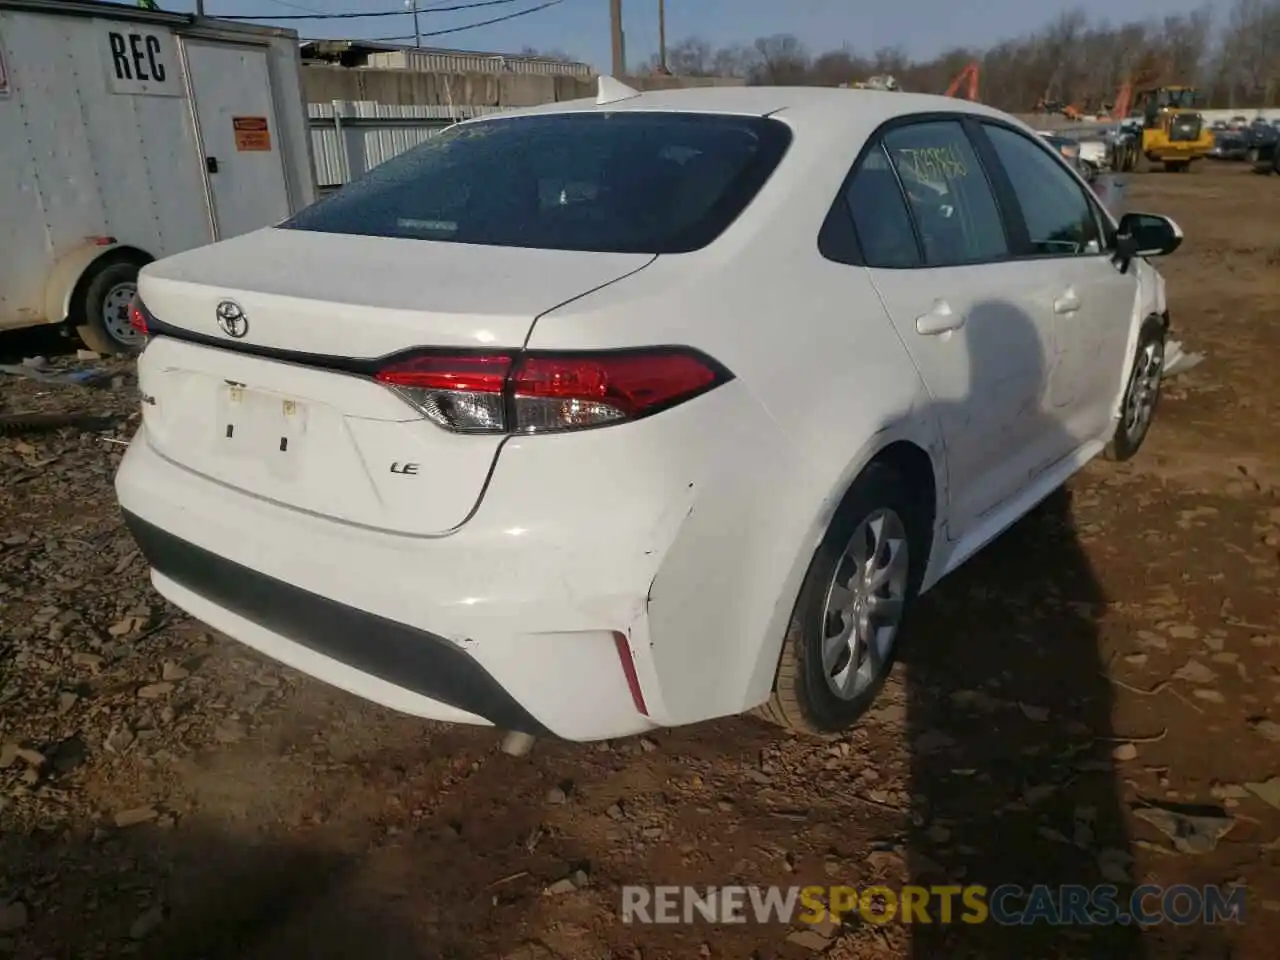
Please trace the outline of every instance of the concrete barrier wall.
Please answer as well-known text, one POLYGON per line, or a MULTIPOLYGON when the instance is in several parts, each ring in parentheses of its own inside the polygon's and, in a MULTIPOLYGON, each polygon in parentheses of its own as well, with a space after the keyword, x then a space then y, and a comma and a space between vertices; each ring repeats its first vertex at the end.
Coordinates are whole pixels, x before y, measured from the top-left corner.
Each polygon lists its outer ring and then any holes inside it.
MULTIPOLYGON (((467 105, 501 107, 523 107, 595 96, 596 80, 564 76, 469 73, 442 73, 343 67, 307 64, 303 67, 302 78, 306 102, 314 103, 338 101, 369 101, 390 105, 467 105)), ((741 86, 745 82, 736 78, 688 78, 649 76, 623 78, 625 82, 639 89, 668 89, 692 86, 741 86)))
POLYGON ((730 77, 682 77, 658 75, 649 75, 645 76, 631 76, 621 78, 623 82, 636 89, 648 91, 693 88, 718 87, 739 87, 746 86, 746 79, 730 77))
POLYGON ((589 96, 594 85, 574 78, 528 75, 500 75, 477 73, 444 74, 395 70, 353 69, 325 66, 305 66, 302 73, 305 100, 312 103, 337 101, 369 101, 390 105, 429 105, 528 106, 589 96))

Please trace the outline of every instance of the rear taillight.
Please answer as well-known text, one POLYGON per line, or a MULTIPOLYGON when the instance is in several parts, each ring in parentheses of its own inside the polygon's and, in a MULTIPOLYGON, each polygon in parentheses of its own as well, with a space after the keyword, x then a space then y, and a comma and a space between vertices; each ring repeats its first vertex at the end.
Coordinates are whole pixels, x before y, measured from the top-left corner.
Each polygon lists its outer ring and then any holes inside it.
POLYGON ((128 314, 130 325, 135 331, 144 336, 149 336, 149 314, 139 297, 135 295, 129 306, 128 314))
POLYGON ((536 433, 584 428, 638 419, 693 398, 732 377, 723 367, 698 352, 683 348, 658 348, 653 350, 543 354, 504 353, 470 354, 421 353, 393 360, 376 374, 377 380, 391 387, 436 424, 454 431, 469 433, 536 433))

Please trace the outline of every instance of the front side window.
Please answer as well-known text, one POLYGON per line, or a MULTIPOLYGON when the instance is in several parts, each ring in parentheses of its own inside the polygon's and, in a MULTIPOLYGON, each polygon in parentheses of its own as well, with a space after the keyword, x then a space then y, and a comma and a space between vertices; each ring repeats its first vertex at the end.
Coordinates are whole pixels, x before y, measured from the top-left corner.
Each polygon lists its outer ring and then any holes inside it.
POLYGON ((673 253, 697 249, 712 242, 750 203, 776 167, 791 141, 790 129, 780 121, 756 117, 636 111, 612 113, 578 113, 501 118, 460 125, 396 157, 282 224, 282 228, 331 233, 550 249, 610 252, 673 253))
POLYGON ((1095 212, 1078 181, 1053 157, 1049 150, 1029 137, 1000 126, 985 124, 984 128, 1000 161, 1008 176, 1024 217, 1034 253, 1040 256, 1074 256, 1099 254, 1103 248, 1095 212))
POLYGON ((884 146, 899 175, 923 245, 926 266, 940 266, 993 261, 1009 255, 1009 247, 997 202, 976 154, 960 121, 927 121, 893 129, 884 136, 884 146))

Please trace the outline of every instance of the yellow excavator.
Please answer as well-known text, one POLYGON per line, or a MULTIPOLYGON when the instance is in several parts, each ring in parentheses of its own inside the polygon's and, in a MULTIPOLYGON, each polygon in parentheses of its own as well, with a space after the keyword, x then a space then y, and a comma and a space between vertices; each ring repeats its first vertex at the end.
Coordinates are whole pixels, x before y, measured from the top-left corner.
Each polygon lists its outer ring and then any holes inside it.
POLYGON ((1209 155, 1214 143, 1213 135, 1198 109, 1198 90, 1194 87, 1169 85, 1140 90, 1133 98, 1133 107, 1128 116, 1141 123, 1142 153, 1151 164, 1162 164, 1167 171, 1186 171, 1194 161, 1209 155))

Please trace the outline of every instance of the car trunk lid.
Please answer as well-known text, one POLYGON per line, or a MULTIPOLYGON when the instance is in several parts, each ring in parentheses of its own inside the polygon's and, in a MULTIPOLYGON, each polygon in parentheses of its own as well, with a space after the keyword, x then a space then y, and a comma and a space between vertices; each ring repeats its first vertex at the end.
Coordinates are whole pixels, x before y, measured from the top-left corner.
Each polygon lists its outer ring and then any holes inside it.
POLYGON ((499 435, 459 435, 443 429, 372 377, 384 357, 419 348, 508 351, 521 349, 538 315, 646 266, 654 258, 641 254, 581 253, 267 230, 152 264, 140 276, 140 296, 156 322, 156 334, 138 363, 148 441, 165 458, 241 492, 341 522, 413 536, 441 535, 464 523, 479 502, 503 438, 499 435))

